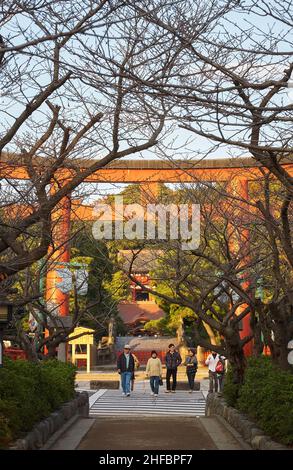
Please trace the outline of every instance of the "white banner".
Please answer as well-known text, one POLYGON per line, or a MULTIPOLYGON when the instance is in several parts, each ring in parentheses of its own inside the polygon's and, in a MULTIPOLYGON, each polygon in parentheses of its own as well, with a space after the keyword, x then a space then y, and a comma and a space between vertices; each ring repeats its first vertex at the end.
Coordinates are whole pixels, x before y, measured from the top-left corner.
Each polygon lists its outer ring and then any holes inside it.
POLYGON ((34 332, 37 329, 38 323, 36 319, 32 313, 30 311, 29 315, 29 319, 28 321, 30 330, 32 331, 30 332, 34 332))
POLYGON ((65 294, 69 293, 72 289, 72 274, 69 268, 56 268, 56 272, 59 278, 60 276, 61 280, 62 281, 56 282, 56 286, 61 292, 65 294))

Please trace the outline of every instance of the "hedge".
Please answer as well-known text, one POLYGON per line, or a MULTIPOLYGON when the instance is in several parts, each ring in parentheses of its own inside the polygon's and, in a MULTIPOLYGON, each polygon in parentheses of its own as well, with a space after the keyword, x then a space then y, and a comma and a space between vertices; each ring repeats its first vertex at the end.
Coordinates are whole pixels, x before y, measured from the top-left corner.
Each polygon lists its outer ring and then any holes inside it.
POLYGON ((0 445, 3 449, 11 441, 30 431, 35 424, 46 417, 63 403, 72 399, 75 393, 74 388, 74 384, 76 368, 70 364, 60 362, 56 360, 50 360, 37 363, 21 360, 14 361, 8 358, 4 358, 4 367, 0 369, 0 445))
POLYGON ((231 371, 227 374, 226 381, 224 388, 224 395, 228 404, 235 407, 248 416, 267 434, 277 441, 287 445, 293 444, 293 374, 282 370, 273 364, 270 358, 262 356, 258 358, 249 358, 244 378, 244 384, 238 389, 232 381, 231 371))

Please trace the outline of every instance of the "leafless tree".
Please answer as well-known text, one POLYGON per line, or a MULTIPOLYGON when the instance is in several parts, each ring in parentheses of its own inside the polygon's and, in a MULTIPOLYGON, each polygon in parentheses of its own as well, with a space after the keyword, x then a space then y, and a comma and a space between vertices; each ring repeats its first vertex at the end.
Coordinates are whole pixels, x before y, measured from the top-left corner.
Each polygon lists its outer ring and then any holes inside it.
MULTIPOLYGON (((1 73, 3 81, 1 139, 2 213, 0 250, 2 255, 1 270, 2 278, 13 275, 45 256, 52 241, 52 226, 51 215, 54 208, 60 209, 66 197, 88 177, 115 159, 142 152, 155 146, 163 129, 166 112, 162 99, 151 102, 141 85, 124 78, 123 71, 125 67, 141 69, 147 59, 154 66, 155 47, 144 43, 145 37, 138 18, 132 15, 124 2, 57 2, 15 2, 3 8, 1 73), (34 228, 39 227, 37 243, 32 243, 29 249, 22 243, 23 237, 35 239, 34 228), (27 206, 29 210, 14 212, 15 218, 11 220, 11 211, 6 211, 4 207, 27 206), (126 27, 132 27, 131 34, 123 36, 126 27), (25 178, 27 182, 20 185, 19 178, 25 178), (143 52, 149 48, 149 58, 143 52)), ((160 70, 165 58, 155 66, 160 70)))
POLYGON ((148 2, 133 7, 140 11, 160 32, 164 31, 166 38, 177 45, 173 59, 173 73, 170 72, 170 78, 156 82, 153 87, 158 93, 167 93, 174 104, 174 117, 181 121, 181 127, 197 135, 240 151, 250 154, 280 180, 288 192, 292 195, 292 178, 282 165, 292 154, 292 137, 291 133, 293 105, 286 94, 293 68, 289 37, 292 14, 292 4, 289 0, 282 8, 278 9, 279 3, 267 1, 259 2, 219 2, 218 7, 211 1, 205 7, 199 2, 190 2, 173 2, 172 8, 167 9, 162 1, 156 9, 147 8, 148 2), (204 22, 199 29, 198 12, 204 17, 210 16, 210 23, 204 22), (261 13, 265 16, 266 21, 260 22, 261 13))

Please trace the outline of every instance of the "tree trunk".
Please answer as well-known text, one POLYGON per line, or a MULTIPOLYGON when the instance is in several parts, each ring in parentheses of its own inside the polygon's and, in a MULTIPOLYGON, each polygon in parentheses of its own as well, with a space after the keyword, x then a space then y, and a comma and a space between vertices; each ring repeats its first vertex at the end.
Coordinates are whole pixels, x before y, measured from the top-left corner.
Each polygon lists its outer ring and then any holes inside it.
POLYGON ((262 334, 261 325, 256 315, 256 312, 252 310, 251 314, 250 323, 254 339, 253 344, 253 354, 256 358, 262 355, 264 347, 264 343, 262 339, 262 334))
POLYGON ((279 367, 284 370, 292 370, 292 366, 289 365, 288 360, 288 348, 287 348, 289 341, 293 339, 293 307, 291 295, 288 295, 277 302, 273 302, 265 306, 261 320, 262 330, 267 343, 270 348, 271 352, 272 361, 279 367))
POLYGON ((45 357, 45 359, 49 359, 56 358, 57 355, 56 346, 57 345, 53 344, 49 341, 47 344, 47 353, 45 357))
POLYGON ((293 308, 286 303, 282 301, 277 307, 273 303, 270 309, 272 313, 273 323, 273 337, 274 347, 272 353, 272 359, 274 363, 278 365, 281 369, 286 370, 292 370, 292 368, 288 362, 288 349, 287 347, 289 342, 292 338, 293 314, 293 308))
POLYGON ((217 340, 213 330, 206 322, 203 322, 203 325, 209 337, 209 339, 212 345, 218 345, 217 340))
POLYGON ((22 331, 20 332, 19 333, 19 340, 21 348, 25 351, 28 360, 32 362, 38 362, 39 360, 38 356, 33 343, 31 343, 31 342, 27 335, 22 331))
POLYGON ((245 356, 243 347, 241 344, 241 339, 238 331, 228 327, 225 336, 225 340, 227 353, 227 357, 230 363, 232 368, 233 382, 238 385, 242 385, 244 381, 244 377, 245 369, 247 364, 245 356))

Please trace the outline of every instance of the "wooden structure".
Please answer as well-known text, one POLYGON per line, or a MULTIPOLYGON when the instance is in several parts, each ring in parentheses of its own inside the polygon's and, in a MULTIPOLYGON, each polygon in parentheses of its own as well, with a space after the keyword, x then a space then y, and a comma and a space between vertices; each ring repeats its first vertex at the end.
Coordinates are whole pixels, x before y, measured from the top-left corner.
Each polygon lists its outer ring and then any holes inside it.
POLYGON ((91 366, 96 364, 96 347, 94 339, 94 330, 88 328, 82 327, 78 327, 68 336, 73 338, 77 336, 78 337, 69 341, 69 344, 72 345, 72 356, 71 360, 74 365, 78 359, 86 359, 86 369, 88 374, 91 370, 91 366), (86 352, 77 352, 76 349, 78 347, 80 348, 86 346, 86 352))

